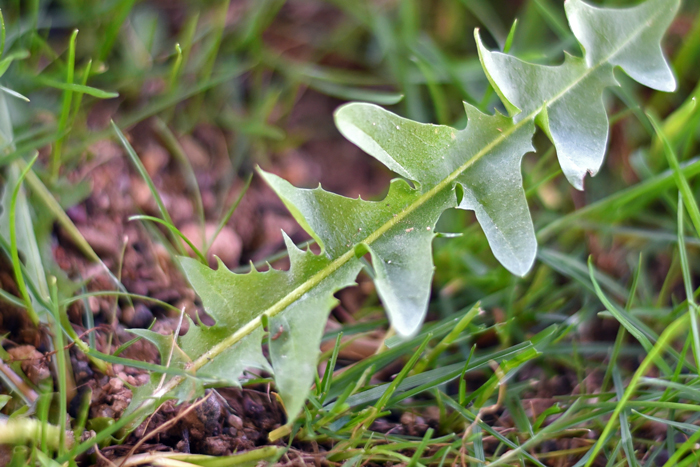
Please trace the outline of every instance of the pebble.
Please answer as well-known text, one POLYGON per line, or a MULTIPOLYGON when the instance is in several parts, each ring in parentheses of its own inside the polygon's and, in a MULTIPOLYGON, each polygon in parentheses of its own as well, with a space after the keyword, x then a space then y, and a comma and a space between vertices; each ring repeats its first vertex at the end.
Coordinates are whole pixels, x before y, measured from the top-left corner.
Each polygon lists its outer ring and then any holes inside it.
POLYGON ((133 328, 148 328, 154 318, 153 313, 143 303, 137 303, 135 307, 127 306, 122 309, 121 321, 126 325, 133 328))
POLYGON ((150 377, 148 373, 145 373, 137 375, 135 379, 136 381, 135 385, 138 386, 144 385, 150 381, 150 377))
POLYGON ((122 380, 118 378, 111 378, 109 384, 111 391, 112 392, 116 392, 122 389, 124 385, 122 380))
POLYGON ((92 296, 87 298, 87 302, 88 301, 89 308, 93 315, 95 315, 99 314, 100 310, 100 302, 98 298, 99 297, 92 296))
POLYGON ((134 177, 131 181, 131 185, 130 192, 135 204, 143 211, 147 213, 154 213, 158 210, 155 201, 152 197, 151 191, 145 181, 140 178, 134 177))
POLYGON ((242 429, 243 425, 242 420, 240 417, 234 414, 230 414, 227 419, 228 424, 235 429, 238 430, 242 429))
POLYGON ((121 308, 121 313, 119 317, 120 321, 125 324, 129 326, 131 326, 130 324, 133 320, 135 315, 135 311, 134 307, 130 306, 125 306, 121 308))
POLYGON ((141 154, 141 160, 146 170, 151 178, 155 177, 168 163, 170 159, 170 155, 162 146, 156 145, 151 145, 141 154))
POLYGON ((202 403, 195 408, 195 412, 200 421, 204 424, 205 431, 209 437, 219 432, 220 426, 220 419, 222 412, 222 406, 216 394, 212 395, 202 403))
POLYGON ((11 356, 11 360, 19 361, 22 370, 33 384, 37 385, 42 381, 49 379, 51 375, 43 354, 37 350, 34 346, 28 345, 23 345, 8 349, 7 352, 11 356))
POLYGON ((210 162, 210 157, 207 152, 198 141, 191 136, 187 135, 181 137, 179 142, 183 150, 194 168, 205 168, 209 166, 210 162))
MULTIPOLYGON (((240 238, 232 228, 228 226, 224 226, 215 239, 209 250, 208 258, 210 265, 215 265, 214 256, 219 257, 228 267, 235 267, 239 261, 242 249, 242 243, 240 238)), ((193 222, 185 225, 180 229, 181 233, 186 237, 198 248, 202 247, 201 229, 199 223, 193 222)), ((208 240, 216 231, 218 225, 213 223, 205 223, 205 234, 208 240)), ((190 248, 186 245, 186 249, 191 252, 190 248)))

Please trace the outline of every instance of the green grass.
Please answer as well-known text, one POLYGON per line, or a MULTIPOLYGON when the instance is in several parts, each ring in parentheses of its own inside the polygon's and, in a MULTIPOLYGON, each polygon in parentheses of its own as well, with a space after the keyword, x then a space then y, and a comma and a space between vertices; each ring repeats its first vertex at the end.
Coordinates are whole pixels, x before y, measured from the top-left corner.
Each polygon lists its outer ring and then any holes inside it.
MULTIPOLYGON (((323 456, 334 465, 355 466, 390 462, 411 465, 697 465, 700 455, 694 447, 700 436, 700 331, 697 313, 700 231, 699 189, 700 93, 700 15, 698 2, 686 2, 672 33, 664 41, 680 85, 677 94, 652 93, 624 82, 628 91, 607 92, 613 129, 607 162, 597 177, 587 179, 585 193, 572 193, 545 138, 535 138, 538 154, 524 159, 523 177, 540 244, 536 268, 523 279, 514 278, 497 263, 471 213, 446 212, 437 230, 462 234, 461 238, 434 241, 436 270, 429 319, 416 337, 404 342, 388 333, 377 352, 347 368, 340 351, 387 325, 379 300, 371 293, 354 317, 358 320, 324 336, 333 347, 321 356, 328 368, 319 378, 301 417, 271 434, 277 445, 215 461, 192 455, 152 454, 195 465, 238 465, 261 460, 287 462, 299 457, 310 462, 312 442, 324 448, 323 456), (377 430, 398 422, 403 414, 440 414, 433 424, 412 434, 377 430), (565 379, 568 391, 542 395, 565 379), (651 425, 665 429, 661 435, 650 436, 651 425)), ((520 58, 550 64, 559 62, 562 49, 578 54, 560 5, 552 1, 525 0, 515 19, 506 1, 406 0, 385 5, 337 0, 312 5, 335 19, 329 22, 294 17, 294 0, 252 2, 232 24, 225 23, 228 1, 193 2, 180 6, 183 19, 175 30, 157 5, 131 0, 57 2, 50 11, 43 2, 7 1, 2 6, 0 101, 0 160, 4 190, 0 223, 0 246, 17 288, 3 290, 0 298, 18 308, 46 335, 53 378, 34 385, 7 353, 12 335, 2 336, 0 355, 0 443, 13 445, 11 466, 74 464, 77 454, 89 452, 79 465, 97 462, 92 446, 118 444, 136 414, 109 421, 91 419, 84 399, 77 420, 66 415, 76 385, 66 345, 88 356, 94 371, 107 374, 116 363, 159 373, 183 373, 162 363, 132 361, 120 355, 126 346, 102 354, 89 336, 78 336, 68 317, 69 306, 96 297, 140 299, 179 314, 177 306, 126 292, 115 267, 110 273, 115 291, 81 292, 82 281, 62 277, 54 260, 45 254, 57 224, 89 262, 102 262, 64 211, 83 199, 65 197, 81 168, 91 163, 88 147, 105 138, 120 143, 157 202, 158 219, 132 213, 173 256, 185 253, 185 241, 128 138, 134 127, 150 125, 181 171, 202 232, 206 216, 198 181, 179 141, 204 124, 224 131, 230 164, 225 179, 246 181, 255 164, 270 164, 287 151, 329 138, 311 124, 294 126, 294 113, 303 97, 316 92, 341 101, 355 98, 380 103, 412 119, 464 127, 462 99, 490 113, 498 101, 480 69, 471 30, 480 26, 494 46, 507 46, 520 58), (91 127, 90 115, 107 98, 119 104, 112 127, 91 127), (288 33, 301 43, 282 54, 273 35, 288 33), (97 428, 95 436, 78 443, 65 434, 64 425, 79 439, 87 427, 97 428), (141 91, 154 82, 161 87, 146 99, 141 91)), ((226 201, 226 186, 217 193, 217 234, 228 222, 242 198, 226 201)), ((243 386, 260 388, 271 380, 252 374, 243 386)), ((201 251, 189 245, 203 263, 214 238, 208 238, 201 251)), ((623 7, 636 2, 613 0, 598 3, 623 7)), ((332 121, 329 115, 314 115, 315 121, 332 121)))

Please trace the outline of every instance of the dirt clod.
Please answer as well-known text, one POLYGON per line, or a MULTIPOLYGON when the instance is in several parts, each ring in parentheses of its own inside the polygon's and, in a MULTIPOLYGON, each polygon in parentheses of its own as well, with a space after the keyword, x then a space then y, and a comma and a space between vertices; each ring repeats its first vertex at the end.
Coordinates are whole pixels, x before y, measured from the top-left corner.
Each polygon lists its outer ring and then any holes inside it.
POLYGON ((33 384, 38 385, 40 382, 50 378, 50 371, 47 362, 42 353, 37 350, 34 346, 28 345, 22 345, 7 350, 14 361, 19 361, 21 369, 27 376, 33 384))

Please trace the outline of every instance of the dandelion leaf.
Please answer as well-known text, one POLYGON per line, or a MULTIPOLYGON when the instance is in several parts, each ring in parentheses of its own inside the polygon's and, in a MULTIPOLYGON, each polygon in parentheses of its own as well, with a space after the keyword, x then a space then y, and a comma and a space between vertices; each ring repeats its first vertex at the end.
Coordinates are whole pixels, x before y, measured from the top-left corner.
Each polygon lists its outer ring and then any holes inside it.
POLYGON ((472 106, 465 104, 468 121, 466 129, 457 130, 447 126, 427 125, 405 119, 373 105, 365 104, 349 104, 336 111, 336 124, 345 137, 382 162, 389 156, 420 186, 419 198, 444 186, 454 189, 454 182, 459 183, 464 191, 458 207, 475 211, 495 256, 505 267, 515 274, 524 275, 531 267, 536 254, 536 240, 522 185, 520 163, 523 155, 532 150, 531 137, 535 127, 530 121, 517 126, 508 118, 499 114, 491 116, 482 113, 472 106))
MULTIPOLYGON (((448 188, 419 206, 415 203, 421 192, 413 189, 403 180, 394 180, 384 200, 376 202, 346 198, 318 188, 312 190, 296 188, 283 179, 272 174, 260 172, 296 218, 318 242, 329 257, 335 259, 347 254, 354 255, 356 246, 359 254, 370 252, 377 290, 386 308, 393 326, 399 334, 407 336, 414 334, 423 320, 429 298, 431 281, 433 273, 432 256, 432 240, 434 236, 434 227, 441 212, 456 205, 454 193, 448 188), (408 209, 412 209, 409 215, 405 215, 408 209)), ((360 263, 354 256, 350 261, 360 263)))
MULTIPOLYGON (((270 357, 274 371, 276 384, 289 415, 298 414, 301 410, 317 373, 318 359, 320 355, 320 343, 330 310, 337 305, 338 300, 333 297, 333 292, 353 284, 361 266, 355 262, 350 262, 336 270, 326 280, 291 304, 281 313, 271 318, 269 342, 270 357)), ((320 264, 328 264, 328 260, 322 256, 316 256, 310 251, 301 251, 285 236, 291 264, 290 270, 305 277, 305 270, 310 276, 320 264)))
POLYGON ((330 265, 330 260, 324 255, 316 255, 312 252, 300 250, 284 235, 290 257, 290 269, 286 271, 272 269, 262 272, 254 270, 246 274, 233 274, 220 261, 217 269, 213 270, 190 258, 181 258, 181 265, 189 281, 202 300, 205 310, 216 322, 211 326, 190 324, 190 329, 179 341, 180 348, 194 363, 197 377, 205 380, 227 381, 235 384, 245 368, 258 368, 274 372, 277 388, 281 395, 290 418, 294 418, 300 411, 315 377, 321 337, 329 312, 338 301, 332 295, 338 290, 354 284, 354 280, 361 266, 359 262, 342 265, 319 285, 315 281, 316 272, 330 265), (259 321, 264 313, 270 317, 270 367, 261 350, 263 331, 259 321), (209 360, 209 351, 218 348, 222 350, 209 360), (242 338, 230 340, 238 334, 242 338))
MULTIPOLYGON (((565 7, 571 26, 585 53, 580 58, 567 54, 562 64, 555 66, 534 65, 505 54, 486 50, 476 33, 481 65, 510 115, 488 115, 465 103, 468 122, 465 130, 410 121, 372 104, 352 103, 341 106, 335 113, 336 126, 345 137, 403 178, 392 181, 385 199, 378 201, 346 198, 321 189, 301 189, 272 174, 259 171, 302 227, 319 243, 321 254, 298 250, 285 235, 291 269, 233 274, 220 263, 217 271, 186 257, 180 265, 215 323, 212 327, 190 322, 189 333, 177 339, 177 347, 167 347, 164 339, 159 343, 162 355, 178 354, 173 361, 186 375, 171 376, 172 387, 184 386, 177 397, 198 393, 198 385, 210 381, 237 381, 246 367, 272 370, 291 422, 299 413, 315 376, 321 336, 330 309, 337 303, 333 293, 352 284, 369 254, 377 291, 398 334, 409 337, 417 332, 428 307, 433 270, 432 245, 437 221, 444 210, 454 208, 473 210, 497 259, 514 274, 525 275, 531 268, 538 248, 522 182, 521 165, 523 155, 533 150, 532 137, 537 123, 553 142, 565 176, 579 190, 587 173, 596 174, 602 163, 607 143, 608 121, 603 99, 604 89, 617 84, 612 70, 618 67, 642 84, 664 91, 675 89, 675 81, 660 48, 660 40, 678 8, 679 0, 651 0, 630 9, 600 9, 576 0, 566 0, 565 7), (269 364, 262 353, 263 323, 268 323, 269 364)), ((140 402, 163 396, 155 391, 163 384, 155 376, 149 384, 151 395, 140 387, 135 396, 140 402)))
POLYGON ((597 64, 607 62, 615 66, 619 66, 631 77, 645 86, 662 91, 672 92, 676 89, 676 80, 663 54, 660 42, 666 30, 675 16, 680 5, 680 0, 650 0, 632 8, 622 9, 599 8, 587 4, 579 0, 567 0, 565 7, 572 31, 584 49, 587 66, 593 69, 597 64))
POLYGON ((331 258, 337 258, 361 243, 371 255, 376 287, 396 331, 405 337, 414 334, 422 322, 427 309, 433 272, 432 259, 432 241, 436 222, 443 211, 451 207, 475 210, 497 258, 514 273, 523 275, 531 268, 536 252, 535 236, 522 185, 520 162, 523 155, 532 150, 531 141, 534 124, 524 124, 516 128, 510 119, 502 115, 488 116, 467 105, 468 126, 460 131, 450 127, 417 123, 370 104, 349 104, 336 111, 336 124, 345 136, 367 152, 416 184, 415 190, 404 180, 394 180, 384 200, 375 202, 346 198, 317 188, 312 190, 299 189, 273 174, 262 174, 301 225, 317 240, 331 258), (455 183, 462 185, 462 199, 458 200, 455 193, 455 183))
POLYGON ((601 167, 607 146, 608 120, 603 100, 603 90, 607 87, 619 85, 613 75, 613 68, 618 65, 633 78, 641 83, 660 90, 674 90, 675 82, 672 73, 661 52, 659 41, 678 8, 678 0, 653 0, 633 8, 616 10, 592 7, 578 0, 568 0, 565 5, 568 18, 574 32, 584 48, 584 58, 579 58, 566 54, 564 62, 557 66, 547 66, 528 63, 507 54, 488 51, 481 42, 478 31, 475 35, 482 64, 488 78, 516 123, 534 118, 554 143, 563 172, 571 184, 581 190, 586 174, 595 175, 601 167))

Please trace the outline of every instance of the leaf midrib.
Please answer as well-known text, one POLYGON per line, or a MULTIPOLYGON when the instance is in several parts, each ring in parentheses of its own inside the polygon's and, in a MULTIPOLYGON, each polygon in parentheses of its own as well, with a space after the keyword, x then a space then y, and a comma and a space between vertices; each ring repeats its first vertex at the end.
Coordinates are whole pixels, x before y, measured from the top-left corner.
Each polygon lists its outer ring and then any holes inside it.
MULTIPOLYGON (((227 349, 236 344, 262 324, 262 315, 272 318, 284 310, 335 272, 355 257, 354 246, 361 243, 370 245, 381 237, 392 228, 443 190, 448 188, 460 175, 519 129, 533 121, 545 105, 550 105, 561 98, 600 67, 608 63, 611 58, 635 39, 649 26, 644 23, 630 37, 604 59, 587 69, 582 75, 549 101, 500 134, 467 161, 429 190, 369 235, 362 241, 357 243, 345 253, 331 262, 293 290, 280 300, 225 339, 211 348, 205 353, 194 361, 188 369, 193 372, 200 369, 227 349)), ((159 397, 165 395, 180 384, 185 379, 181 377, 174 377, 155 396, 159 397)))

